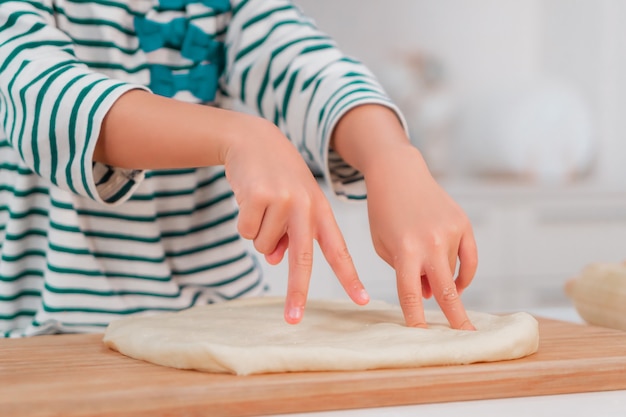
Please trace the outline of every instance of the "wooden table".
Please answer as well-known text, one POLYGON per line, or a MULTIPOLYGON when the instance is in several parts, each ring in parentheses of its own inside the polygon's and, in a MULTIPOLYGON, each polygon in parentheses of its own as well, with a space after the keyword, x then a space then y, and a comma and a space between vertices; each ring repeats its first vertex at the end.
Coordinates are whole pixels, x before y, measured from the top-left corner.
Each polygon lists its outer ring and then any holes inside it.
POLYGON ((353 372, 321 372, 256 375, 243 377, 171 369, 128 358, 103 346, 100 335, 76 335, 46 336, 0 341, 0 415, 9 417, 34 416, 109 416, 113 417, 156 416, 244 416, 454 401, 626 389, 626 332, 543 319, 539 319, 541 340, 538 353, 523 359, 493 363, 408 369, 353 372))

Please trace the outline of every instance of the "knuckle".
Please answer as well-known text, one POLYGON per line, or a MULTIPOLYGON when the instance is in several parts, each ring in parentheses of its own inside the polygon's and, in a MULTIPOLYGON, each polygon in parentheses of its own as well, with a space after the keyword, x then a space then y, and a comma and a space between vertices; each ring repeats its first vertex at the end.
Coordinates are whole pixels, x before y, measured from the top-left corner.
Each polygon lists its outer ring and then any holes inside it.
POLYGON ((283 187, 275 185, 270 185, 265 183, 263 184, 257 184, 253 187, 251 187, 249 200, 252 200, 256 206, 266 206, 272 203, 280 203, 284 204, 289 202, 291 199, 291 195, 289 191, 283 187))
POLYGON ((267 242, 263 240, 257 239, 253 241, 255 249, 260 253, 264 254, 265 255, 270 254, 273 250, 267 242))
POLYGON ((276 190, 274 194, 271 198, 274 202, 283 206, 290 206, 293 200, 292 195, 288 190, 284 189, 279 189, 281 190, 276 190))
POLYGON ((399 286, 402 283, 408 283, 415 279, 417 277, 408 271, 403 269, 402 270, 398 270, 396 271, 397 277, 397 282, 399 286))
POLYGON ((429 237, 428 241, 431 247, 434 252, 441 252, 446 250, 446 234, 441 232, 433 232, 429 237))
POLYGON ((305 269, 311 269, 313 264, 313 256, 312 252, 307 251, 299 253, 295 257, 294 262, 296 266, 305 269))
POLYGON ((455 286, 448 287, 444 287, 441 292, 439 299, 440 304, 449 305, 456 304, 460 300, 460 296, 455 286))
POLYGON ((339 247, 335 253, 335 257, 338 261, 345 262, 347 261, 350 262, 352 261, 352 257, 347 247, 348 246, 342 245, 344 246, 339 247))
POLYGON ((240 218, 237 225, 237 229, 240 235, 245 239, 251 240, 255 238, 256 238, 257 232, 252 224, 244 219, 240 217, 240 218))
POLYGON ((400 296, 399 299, 403 312, 407 326, 412 327, 427 327, 423 313, 423 304, 421 296, 415 293, 408 293, 400 296))
POLYGON ((449 247, 455 244, 458 246, 461 234, 461 230, 456 224, 451 224, 443 228, 431 231, 425 238, 425 243, 430 250, 431 253, 447 253, 449 247))
POLYGON ((406 236, 400 239, 400 255, 396 256, 399 257, 403 256, 408 259, 417 258, 423 251, 421 245, 411 236, 406 236))
POLYGON ((257 184, 249 188, 249 199, 257 203, 262 202, 266 202, 271 198, 272 190, 264 184, 257 184))
POLYGON ((447 223, 447 228, 445 229, 448 234, 456 236, 461 234, 461 231, 465 229, 466 226, 468 221, 466 217, 464 216, 459 219, 459 220, 447 223))
POLYGON ((400 295, 399 299, 400 305, 404 308, 421 308, 423 304, 422 299, 420 295, 416 293, 408 293, 400 295))

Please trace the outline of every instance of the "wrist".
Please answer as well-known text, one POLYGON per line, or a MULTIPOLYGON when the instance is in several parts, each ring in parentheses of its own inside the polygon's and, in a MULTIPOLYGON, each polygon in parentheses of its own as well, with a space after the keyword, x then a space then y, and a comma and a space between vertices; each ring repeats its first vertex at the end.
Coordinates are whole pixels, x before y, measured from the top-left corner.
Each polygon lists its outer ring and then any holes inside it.
POLYGON ((423 157, 417 148, 412 145, 391 144, 386 149, 382 150, 374 157, 369 160, 362 166, 360 170, 364 177, 366 184, 375 180, 401 176, 401 172, 408 170, 417 175, 421 178, 432 177, 429 169, 423 157))
POLYGON ((412 145, 398 117, 394 111, 386 106, 375 104, 368 104, 353 108, 340 119, 335 127, 331 140, 331 147, 349 164, 363 173, 366 178, 373 173, 407 158, 419 166, 423 166, 427 170, 426 165, 418 149, 412 145))
MULTIPOLYGON (((221 165, 227 165, 232 158, 239 153, 249 150, 251 141, 257 142, 269 139, 284 137, 279 128, 269 121, 260 117, 229 111, 224 111, 229 114, 222 120, 225 126, 222 130, 223 134, 221 139, 218 152, 221 165)), ((272 147, 271 142, 264 148, 271 151, 272 147)))

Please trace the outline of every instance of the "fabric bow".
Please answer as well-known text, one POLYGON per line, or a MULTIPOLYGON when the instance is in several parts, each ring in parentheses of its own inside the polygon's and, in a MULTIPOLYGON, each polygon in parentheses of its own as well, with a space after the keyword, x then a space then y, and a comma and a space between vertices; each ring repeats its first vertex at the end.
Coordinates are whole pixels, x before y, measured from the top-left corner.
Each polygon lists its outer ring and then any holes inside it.
POLYGON ((181 48, 181 55, 186 58, 194 62, 209 61, 217 64, 221 71, 223 65, 225 52, 223 43, 215 40, 209 35, 193 24, 190 24, 181 48))
POLYGON ((206 61, 217 63, 220 68, 223 68, 224 56, 224 47, 223 43, 216 41, 209 35, 196 26, 192 24, 184 17, 177 18, 168 23, 161 23, 149 20, 138 16, 135 20, 135 28, 139 41, 141 49, 146 52, 152 52, 167 45, 181 50, 181 55, 195 63, 206 61))
POLYGON ((218 68, 215 64, 204 64, 196 67, 185 73, 178 73, 174 74, 168 67, 161 65, 155 65, 151 66, 150 71, 151 78, 150 83, 150 89, 155 93, 167 97, 172 97, 181 91, 189 91, 197 98, 203 102, 214 101, 217 89, 219 73, 218 68))
POLYGON ((176 18, 167 23, 162 23, 150 20, 143 17, 135 17, 134 22, 135 28, 141 49, 147 52, 152 52, 166 45, 177 47, 181 46, 185 38, 189 25, 187 19, 183 17, 176 18))

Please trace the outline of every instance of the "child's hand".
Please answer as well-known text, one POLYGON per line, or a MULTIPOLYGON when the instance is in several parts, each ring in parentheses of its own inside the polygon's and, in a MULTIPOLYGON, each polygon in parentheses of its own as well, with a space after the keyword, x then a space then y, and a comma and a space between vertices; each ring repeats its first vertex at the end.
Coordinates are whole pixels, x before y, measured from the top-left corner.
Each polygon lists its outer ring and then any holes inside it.
POLYGON ((255 248, 264 255, 269 263, 276 264, 282 260, 284 253, 288 248, 289 272, 285 317, 287 322, 294 324, 300 322, 306 301, 313 262, 313 239, 317 240, 325 257, 350 297, 358 304, 366 304, 369 298, 358 276, 342 235, 337 225, 329 203, 297 150, 275 126, 260 119, 242 116, 241 122, 251 124, 250 135, 246 137, 233 138, 223 156, 226 174, 235 194, 240 210, 238 228, 244 238, 253 240, 255 248))
POLYGON ((139 90, 133 90, 120 97, 105 118, 94 154, 94 160, 114 166, 136 169, 154 169, 192 167, 223 164, 228 178, 240 206, 239 231, 244 238, 252 239, 256 248, 273 264, 279 263, 289 248, 289 273, 285 317, 288 323, 299 323, 306 301, 313 260, 313 239, 317 240, 324 255, 348 294, 357 304, 366 304, 369 298, 358 277, 350 255, 327 200, 299 153, 277 127, 263 119, 231 111, 176 101, 139 90))
POLYGON ((473 329, 459 296, 471 282, 477 267, 477 251, 470 222, 461 209, 432 178, 418 150, 411 145, 394 113, 385 107, 374 105, 363 105, 348 112, 338 123, 333 134, 333 147, 344 159, 364 174, 367 191, 370 225, 374 246, 377 252, 396 272, 399 300, 408 326, 426 327, 422 297, 434 296, 454 329, 473 329), (458 257, 460 261, 459 275, 454 281, 454 275, 458 257))
POLYGON ((461 292, 470 284, 477 266, 476 247, 470 222, 458 205, 445 193, 426 170, 418 150, 408 145, 396 150, 388 149, 389 154, 380 158, 375 174, 366 176, 368 195, 368 207, 372 237, 377 254, 396 270, 397 286, 400 303, 408 326, 426 327, 422 299, 434 296, 453 328, 469 330, 473 328, 468 318, 460 298, 461 292), (460 260, 459 276, 453 281, 458 256, 460 260))

